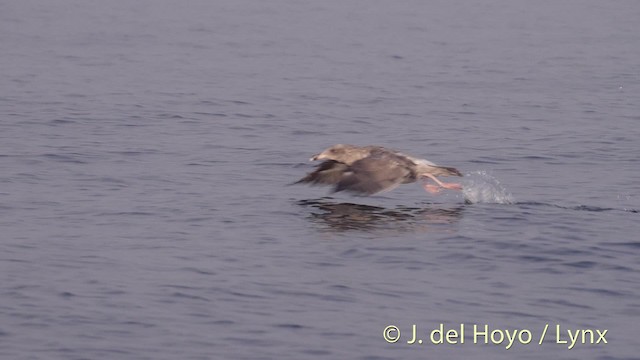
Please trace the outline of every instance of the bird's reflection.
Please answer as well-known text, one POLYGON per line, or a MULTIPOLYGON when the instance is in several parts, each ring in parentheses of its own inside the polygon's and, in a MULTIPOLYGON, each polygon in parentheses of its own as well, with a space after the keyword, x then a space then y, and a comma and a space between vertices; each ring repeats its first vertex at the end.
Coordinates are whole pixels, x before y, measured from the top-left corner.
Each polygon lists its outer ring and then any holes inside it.
POLYGON ((312 211, 307 217, 313 222, 334 231, 345 231, 354 230, 367 231, 390 230, 404 232, 408 231, 417 232, 431 231, 437 229, 443 229, 437 224, 451 224, 457 222, 461 217, 464 209, 462 205, 447 206, 440 204, 429 204, 422 208, 400 206, 389 208, 360 204, 337 202, 330 198, 301 200, 296 203, 301 206, 321 211, 312 211))

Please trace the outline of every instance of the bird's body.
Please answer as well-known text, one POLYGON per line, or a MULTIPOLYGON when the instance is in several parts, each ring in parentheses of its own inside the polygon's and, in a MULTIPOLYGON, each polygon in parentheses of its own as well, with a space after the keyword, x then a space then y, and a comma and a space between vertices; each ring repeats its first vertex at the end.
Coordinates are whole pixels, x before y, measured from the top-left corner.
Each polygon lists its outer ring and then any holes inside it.
POLYGON ((334 186, 333 192, 348 191, 362 195, 371 195, 379 192, 391 190, 401 184, 416 182, 417 180, 427 178, 434 180, 440 187, 428 184, 424 185, 426 190, 433 193, 438 192, 441 188, 462 190, 459 184, 441 182, 436 176, 463 176, 460 172, 454 168, 439 166, 427 160, 415 158, 393 150, 378 146, 359 146, 338 144, 333 146, 314 156, 309 160, 325 160, 313 171, 295 183, 305 183, 313 185, 330 185, 334 186))

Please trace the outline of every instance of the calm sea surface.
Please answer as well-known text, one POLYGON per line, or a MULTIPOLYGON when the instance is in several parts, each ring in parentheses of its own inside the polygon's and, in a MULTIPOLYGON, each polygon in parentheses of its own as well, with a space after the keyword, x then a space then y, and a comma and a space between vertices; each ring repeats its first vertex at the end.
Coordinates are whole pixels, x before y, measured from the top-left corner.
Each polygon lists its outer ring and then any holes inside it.
POLYGON ((29 1, 0 2, 0 359, 640 359, 640 1, 287 1, 29 1), (464 194, 448 192, 433 196, 414 183, 369 199, 329 193, 328 189, 287 185, 313 169, 308 157, 335 143, 389 146, 463 171, 464 194), (435 344, 441 327, 455 344, 435 344), (580 334, 571 350, 570 332, 580 334))

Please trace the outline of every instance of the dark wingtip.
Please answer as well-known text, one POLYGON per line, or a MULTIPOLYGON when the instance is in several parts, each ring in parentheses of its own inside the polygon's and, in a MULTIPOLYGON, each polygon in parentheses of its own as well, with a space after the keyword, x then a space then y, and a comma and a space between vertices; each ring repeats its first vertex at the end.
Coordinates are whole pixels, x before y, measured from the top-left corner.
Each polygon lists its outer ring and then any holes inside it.
POLYGON ((306 176, 294 182, 287 184, 289 185, 293 185, 309 183, 311 180, 309 176, 306 176))
POLYGON ((463 177, 463 175, 460 171, 455 168, 451 167, 444 167, 450 174, 456 176, 463 177))
POLYGON ((340 183, 337 183, 331 190, 332 195, 334 193, 335 193, 343 191, 347 188, 346 187, 340 183))

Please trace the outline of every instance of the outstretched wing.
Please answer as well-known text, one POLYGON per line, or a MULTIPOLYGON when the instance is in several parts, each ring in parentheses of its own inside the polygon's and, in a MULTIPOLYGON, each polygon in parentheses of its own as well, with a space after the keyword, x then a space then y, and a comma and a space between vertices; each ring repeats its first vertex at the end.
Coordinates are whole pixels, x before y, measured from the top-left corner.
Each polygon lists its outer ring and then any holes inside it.
POLYGON ((344 174, 349 168, 346 164, 332 160, 328 160, 321 163, 314 171, 309 173, 304 177, 293 184, 304 183, 314 185, 333 185, 338 183, 342 179, 344 174))

